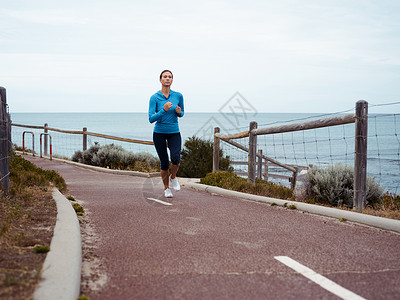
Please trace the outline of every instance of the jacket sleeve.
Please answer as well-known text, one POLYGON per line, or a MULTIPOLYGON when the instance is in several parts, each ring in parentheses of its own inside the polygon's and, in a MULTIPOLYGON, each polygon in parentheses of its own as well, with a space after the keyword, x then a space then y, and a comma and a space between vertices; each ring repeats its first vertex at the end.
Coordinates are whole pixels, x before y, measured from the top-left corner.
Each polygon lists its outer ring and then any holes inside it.
POLYGON ((184 115, 184 100, 182 94, 180 97, 179 104, 178 104, 181 109, 181 114, 177 116, 179 117, 183 117, 184 115))
POLYGON ((163 115, 167 112, 163 109, 157 112, 156 109, 157 109, 156 105, 156 101, 155 97, 152 96, 150 99, 149 104, 149 109, 148 113, 149 117, 149 122, 152 123, 159 120, 161 117, 163 115))

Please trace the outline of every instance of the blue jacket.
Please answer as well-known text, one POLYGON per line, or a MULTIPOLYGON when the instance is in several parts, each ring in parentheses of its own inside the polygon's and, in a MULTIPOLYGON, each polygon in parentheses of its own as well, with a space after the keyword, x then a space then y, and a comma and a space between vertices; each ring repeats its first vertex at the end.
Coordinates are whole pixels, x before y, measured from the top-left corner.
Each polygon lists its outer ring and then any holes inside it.
POLYGON ((168 99, 159 91, 151 96, 149 103, 149 123, 157 122, 154 127, 154 132, 159 133, 179 133, 178 117, 184 117, 184 103, 183 96, 181 93, 170 90, 170 93, 168 99), (169 101, 174 105, 167 111, 164 110, 164 104, 169 101), (181 114, 178 116, 175 111, 177 105, 181 108, 181 114))

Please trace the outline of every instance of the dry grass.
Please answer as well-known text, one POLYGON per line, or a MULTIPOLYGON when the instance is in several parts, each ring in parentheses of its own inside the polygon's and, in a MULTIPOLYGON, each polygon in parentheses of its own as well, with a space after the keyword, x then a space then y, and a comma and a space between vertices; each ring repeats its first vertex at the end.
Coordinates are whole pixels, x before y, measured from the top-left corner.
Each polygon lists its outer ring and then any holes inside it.
POLYGON ((57 212, 55 203, 49 190, 45 190, 37 187, 31 187, 25 191, 26 193, 22 195, 17 194, 12 198, 8 198, 2 197, 0 203, 0 224, 1 228, 0 241, 0 299, 29 299, 34 291, 39 280, 41 268, 47 253, 34 253, 34 246, 49 246, 52 238, 57 212))
POLYGON ((30 299, 37 285, 42 267, 46 254, 33 249, 44 249, 50 245, 57 214, 56 204, 51 193, 51 185, 55 185, 63 191, 66 187, 65 182, 59 174, 53 171, 42 170, 19 156, 13 156, 10 161, 10 190, 7 196, 0 190, 0 299, 30 299))

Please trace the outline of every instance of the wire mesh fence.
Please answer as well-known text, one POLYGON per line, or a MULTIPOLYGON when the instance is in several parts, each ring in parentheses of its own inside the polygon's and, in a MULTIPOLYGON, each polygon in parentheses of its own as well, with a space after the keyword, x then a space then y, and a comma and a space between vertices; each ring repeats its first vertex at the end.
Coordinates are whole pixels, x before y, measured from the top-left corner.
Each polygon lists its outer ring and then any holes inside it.
MULTIPOLYGON (((299 170, 300 179, 305 170, 311 166, 325 167, 337 164, 354 165, 355 153, 355 124, 343 124, 336 126, 289 132, 261 135, 257 135, 257 149, 262 150, 262 154, 290 166, 296 166, 299 170)), ((372 105, 369 107, 367 145, 367 174, 372 177, 388 192, 398 194, 400 186, 400 131, 400 113, 393 113, 389 114, 375 113, 381 105, 372 105)), ((243 176, 247 176, 248 168, 248 153, 229 144, 222 142, 220 147, 231 159, 236 173, 243 176)), ((290 187, 291 172, 264 161, 263 173, 269 175, 268 180, 290 187)), ((307 118, 303 118, 258 125, 258 128, 284 125, 310 120, 307 118)), ((234 140, 249 149, 249 139, 245 138, 234 140)), ((394 112, 399 111, 400 103, 391 103, 390 110, 394 112)), ((324 114, 323 117, 341 116, 344 112, 330 114, 324 114)), ((320 116, 313 116, 314 119, 320 116)))
MULTIPOLYGON (((107 135, 81 131, 73 131, 61 129, 56 129, 57 131, 48 128, 48 133, 52 139, 52 146, 53 156, 58 158, 71 159, 75 152, 79 151, 83 151, 97 144, 102 146, 110 144, 118 145, 122 146, 125 150, 136 153, 145 152, 155 155, 155 151, 151 141, 139 141, 135 142, 130 139, 126 139, 118 137, 111 137, 107 135), (86 144, 84 141, 85 137, 86 135, 86 144)), ((12 136, 14 145, 18 147, 25 148, 24 151, 30 152, 34 151, 35 156, 39 154, 41 149, 37 149, 40 144, 40 135, 44 132, 45 126, 32 126, 25 124, 12 124, 12 136), (22 134, 25 132, 31 132, 34 134, 22 134)), ((43 148, 42 153, 46 152, 43 148)))

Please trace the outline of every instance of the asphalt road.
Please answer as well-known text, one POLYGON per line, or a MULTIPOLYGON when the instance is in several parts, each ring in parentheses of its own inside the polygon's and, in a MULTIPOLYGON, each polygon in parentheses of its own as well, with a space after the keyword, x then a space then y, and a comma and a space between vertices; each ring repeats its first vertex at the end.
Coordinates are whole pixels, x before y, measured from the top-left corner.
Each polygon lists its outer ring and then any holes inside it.
POLYGON ((108 281, 99 290, 86 295, 94 299, 341 299, 400 299, 400 235, 395 233, 370 227, 264 204, 210 194, 183 187, 172 199, 165 199, 160 179, 101 173, 58 162, 30 157, 26 158, 43 168, 56 170, 64 177, 68 185, 69 193, 82 202, 88 212, 89 222, 98 236, 96 253, 102 262, 108 281))

